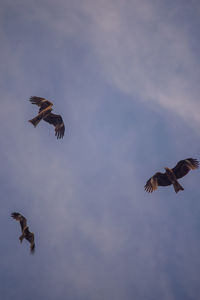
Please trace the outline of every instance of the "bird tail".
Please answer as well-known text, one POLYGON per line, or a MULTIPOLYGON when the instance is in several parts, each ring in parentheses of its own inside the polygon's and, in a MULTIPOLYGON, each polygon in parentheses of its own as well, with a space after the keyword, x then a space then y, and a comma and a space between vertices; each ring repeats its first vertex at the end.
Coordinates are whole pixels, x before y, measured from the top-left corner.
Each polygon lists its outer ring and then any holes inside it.
POLYGON ((23 233, 19 238, 20 242, 22 243, 22 242, 24 238, 23 233))
POLYGON ((52 107, 50 106, 49 106, 43 110, 34 118, 28 121, 33 124, 34 127, 36 127, 40 121, 52 111, 52 107))
POLYGON ((31 255, 32 254, 34 254, 35 250, 35 243, 31 243, 30 248, 31 255))
POLYGON ((184 188, 180 185, 178 181, 177 180, 174 184, 173 182, 173 186, 176 193, 178 193, 179 190, 184 190, 184 188))
POLYGON ((42 115, 37 115, 36 117, 28 121, 33 124, 33 125, 35 128, 42 119, 42 115))

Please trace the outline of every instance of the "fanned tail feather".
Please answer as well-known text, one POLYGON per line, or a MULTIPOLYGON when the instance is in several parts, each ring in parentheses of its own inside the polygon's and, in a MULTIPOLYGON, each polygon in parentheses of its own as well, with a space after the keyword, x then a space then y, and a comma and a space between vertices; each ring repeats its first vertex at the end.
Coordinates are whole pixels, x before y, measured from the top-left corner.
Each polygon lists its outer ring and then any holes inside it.
POLYGON ((32 245, 31 243, 30 250, 31 254, 34 254, 35 252, 35 243, 33 243, 32 245))
POLYGON ((33 124, 33 125, 35 128, 42 119, 42 115, 39 115, 34 118, 30 120, 28 121, 33 124))
POLYGON ((178 181, 174 183, 173 182, 173 186, 176 193, 177 193, 181 190, 184 190, 184 188, 180 185, 178 181))

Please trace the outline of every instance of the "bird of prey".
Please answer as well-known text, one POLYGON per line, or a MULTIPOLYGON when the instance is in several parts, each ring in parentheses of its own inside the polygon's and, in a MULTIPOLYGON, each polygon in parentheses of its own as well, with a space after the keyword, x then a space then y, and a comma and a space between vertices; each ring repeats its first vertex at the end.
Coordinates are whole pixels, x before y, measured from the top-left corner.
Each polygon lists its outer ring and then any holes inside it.
POLYGON ((183 177, 191 170, 197 169, 199 167, 199 163, 197 159, 189 158, 179 161, 173 169, 167 168, 168 167, 165 168, 166 172, 164 173, 157 172, 147 181, 145 187, 143 188, 147 191, 145 192, 151 193, 156 190, 158 186, 168 186, 172 184, 176 193, 180 190, 184 190, 184 188, 179 184, 180 183, 176 180, 183 177))
POLYGON ((12 218, 20 222, 22 233, 23 234, 19 237, 21 244, 24 238, 29 241, 30 245, 30 250, 33 255, 35 249, 34 234, 29 231, 29 227, 27 226, 27 222, 26 218, 19 213, 15 212, 14 211, 11 215, 12 218))
POLYGON ((59 115, 54 114, 50 111, 54 110, 52 109, 53 103, 49 101, 44 98, 34 96, 30 97, 30 102, 40 107, 38 115, 29 121, 30 122, 32 123, 35 128, 42 119, 47 122, 55 126, 55 135, 57 138, 58 139, 63 138, 65 130, 65 126, 62 117, 59 115))

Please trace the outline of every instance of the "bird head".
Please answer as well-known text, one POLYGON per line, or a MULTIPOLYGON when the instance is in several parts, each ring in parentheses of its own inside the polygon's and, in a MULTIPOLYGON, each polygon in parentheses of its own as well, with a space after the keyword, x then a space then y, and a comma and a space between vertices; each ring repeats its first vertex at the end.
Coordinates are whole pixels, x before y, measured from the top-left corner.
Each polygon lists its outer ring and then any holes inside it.
POLYGON ((166 173, 171 174, 172 172, 173 171, 169 168, 167 167, 163 168, 165 169, 166 173))

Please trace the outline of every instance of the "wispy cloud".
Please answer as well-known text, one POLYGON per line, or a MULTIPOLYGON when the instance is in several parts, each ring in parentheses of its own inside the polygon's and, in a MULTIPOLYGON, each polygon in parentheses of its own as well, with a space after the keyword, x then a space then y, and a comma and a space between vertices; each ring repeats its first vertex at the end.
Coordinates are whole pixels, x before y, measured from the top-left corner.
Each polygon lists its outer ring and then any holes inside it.
POLYGON ((158 105, 176 113, 186 121, 191 123, 199 129, 199 115, 200 105, 198 100, 199 88, 198 82, 199 74, 199 63, 195 56, 190 43, 190 39, 192 24, 183 27, 182 24, 177 22, 177 18, 184 20, 184 16, 181 15, 181 11, 176 9, 176 4, 169 7, 163 6, 147 1, 137 2, 139 1, 121 3, 109 1, 103 4, 95 5, 90 2, 90 5, 86 6, 85 10, 91 20, 92 25, 90 31, 92 35, 92 42, 107 80, 126 93, 132 95, 133 99, 138 99, 146 101, 147 105, 154 106, 158 105))
MULTIPOLYGON (((99 70, 107 81, 137 101, 144 101, 150 106, 156 109, 161 107, 175 113, 193 126, 199 128, 199 115, 200 105, 198 100, 199 90, 198 80, 199 76, 199 63, 191 43, 191 30, 193 30, 193 23, 191 19, 186 19, 178 4, 166 6, 144 0, 131 2, 126 1, 122 3, 110 0, 97 3, 89 0, 76 4, 60 1, 60 5, 55 9, 54 2, 49 2, 48 9, 44 9, 46 2, 41 2, 39 11, 35 6, 29 7, 25 5, 26 13, 21 19, 21 23, 32 22, 36 28, 41 26, 57 37, 51 47, 63 47, 67 39, 71 38, 84 42, 91 48, 89 52, 94 54, 99 62, 99 70), (184 20, 188 26, 182 26, 184 20)), ((192 7, 185 3, 186 8, 190 9, 196 19, 195 9, 200 7, 197 5, 192 7)), ((18 58, 18 71, 20 70, 19 57, 18 58)), ((20 50, 18 47, 18 55, 20 50)))

